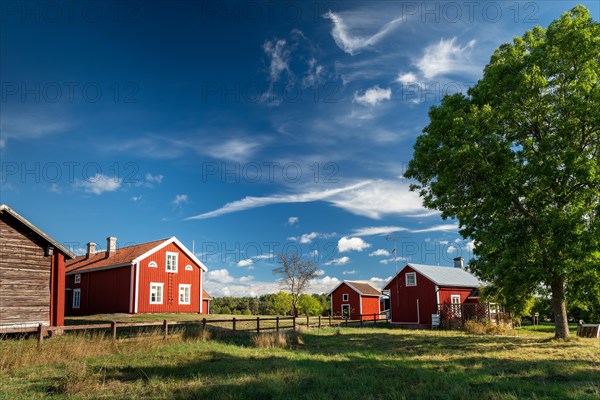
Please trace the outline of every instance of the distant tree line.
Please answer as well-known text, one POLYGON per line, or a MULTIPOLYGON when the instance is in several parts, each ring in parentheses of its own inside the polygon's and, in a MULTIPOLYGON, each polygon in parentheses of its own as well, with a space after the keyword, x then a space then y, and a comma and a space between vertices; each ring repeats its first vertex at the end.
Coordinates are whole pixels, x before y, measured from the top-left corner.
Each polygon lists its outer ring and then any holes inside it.
MULTIPOLYGON (((288 292, 281 291, 276 294, 267 294, 257 297, 215 297, 211 302, 210 314, 216 314, 251 315, 273 315, 288 316, 292 314, 292 297, 288 292)), ((303 294, 298 297, 297 306, 299 315, 319 316, 317 315, 328 316, 330 312, 330 302, 327 294, 313 294, 311 295, 303 294)))

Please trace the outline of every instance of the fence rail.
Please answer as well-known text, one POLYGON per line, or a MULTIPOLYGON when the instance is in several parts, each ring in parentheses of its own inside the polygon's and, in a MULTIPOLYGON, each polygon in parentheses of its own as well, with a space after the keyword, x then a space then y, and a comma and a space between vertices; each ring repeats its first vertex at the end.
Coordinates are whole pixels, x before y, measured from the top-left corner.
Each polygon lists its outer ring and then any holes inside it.
POLYGON ((443 328, 460 328, 467 321, 473 320, 478 322, 486 320, 497 323, 511 321, 511 316, 510 312, 505 312, 500 305, 492 303, 467 303, 455 304, 445 303, 437 305, 437 314, 439 315, 440 323, 443 328))
POLYGON ((380 314, 362 314, 359 319, 352 320, 340 317, 308 317, 269 317, 217 319, 206 319, 191 321, 170 321, 166 320, 153 322, 119 322, 113 321, 105 323, 74 325, 69 325, 54 327, 46 326, 42 324, 35 326, 4 328, 0 327, 0 335, 23 333, 36 333, 39 348, 41 347, 45 336, 49 334, 59 334, 65 331, 110 330, 112 339, 117 340, 117 332, 119 328, 144 327, 161 327, 164 340, 168 338, 170 327, 189 326, 201 326, 205 328, 209 326, 225 328, 235 332, 252 332, 292 330, 296 331, 298 327, 317 328, 338 326, 363 326, 367 321, 373 324, 384 321, 388 323, 387 314, 380 314), (375 318, 380 316, 385 315, 385 318, 375 318))

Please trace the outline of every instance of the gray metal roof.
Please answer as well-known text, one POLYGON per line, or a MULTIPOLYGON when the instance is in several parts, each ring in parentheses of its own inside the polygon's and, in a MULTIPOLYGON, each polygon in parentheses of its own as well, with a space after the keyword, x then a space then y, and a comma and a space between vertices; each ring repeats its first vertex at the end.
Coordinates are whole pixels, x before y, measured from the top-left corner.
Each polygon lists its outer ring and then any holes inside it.
POLYGON ((439 286, 470 287, 478 287, 484 284, 476 277, 464 269, 452 267, 438 266, 408 263, 407 265, 426 277, 439 286))

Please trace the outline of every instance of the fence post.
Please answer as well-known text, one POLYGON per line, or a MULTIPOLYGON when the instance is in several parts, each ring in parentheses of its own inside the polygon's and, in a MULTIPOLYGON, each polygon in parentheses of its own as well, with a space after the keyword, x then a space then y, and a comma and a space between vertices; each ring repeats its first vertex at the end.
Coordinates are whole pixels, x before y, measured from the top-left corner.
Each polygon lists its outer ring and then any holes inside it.
POLYGON ((166 340, 167 340, 168 334, 168 321, 165 319, 163 322, 164 334, 163 339, 166 340))
POLYGON ((233 317, 232 322, 232 329, 234 333, 236 330, 236 319, 237 318, 233 317))
POLYGON ((206 325, 207 321, 206 318, 203 318, 202 321, 202 327, 203 333, 206 329, 206 325))
POLYGON ((330 313, 329 318, 329 325, 331 328, 332 324, 332 316, 330 313))
POLYGON ((277 316, 276 319, 276 332, 279 332, 279 316, 277 316))
POLYGON ((117 323, 115 321, 111 321, 111 334, 113 342, 115 339, 116 341, 117 333, 117 323))
POLYGON ((360 327, 363 327, 363 316, 364 315, 360 314, 360 327))
POLYGON ((307 323, 307 330, 310 326, 309 317, 308 313, 306 317, 307 323))
POLYGON ((345 326, 348 327, 348 321, 349 317, 350 316, 346 317, 345 322, 345 326))
POLYGON ((318 328, 321 329, 321 315, 319 315, 318 318, 318 328))
POLYGON ((44 330, 44 328, 42 324, 40 323, 38 326, 38 332, 37 330, 38 340, 38 350, 41 350, 43 342, 44 330))
POLYGON ((293 318, 293 330, 296 331, 296 318, 295 316, 291 317, 293 318))
POLYGON ((257 317, 256 322, 257 320, 257 329, 256 327, 257 333, 260 333, 260 317, 257 317))
POLYGON ((500 321, 499 318, 499 308, 497 304, 495 305, 496 317, 496 322, 498 326, 500 321))

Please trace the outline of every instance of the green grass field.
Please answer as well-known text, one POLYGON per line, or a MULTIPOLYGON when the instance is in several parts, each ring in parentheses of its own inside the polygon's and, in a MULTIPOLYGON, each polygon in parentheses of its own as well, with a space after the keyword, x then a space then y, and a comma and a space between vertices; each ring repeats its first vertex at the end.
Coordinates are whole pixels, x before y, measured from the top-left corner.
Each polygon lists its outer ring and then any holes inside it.
POLYGON ((102 334, 88 335, 70 334, 46 340, 40 352, 34 339, 0 341, 0 398, 25 399, 47 397, 78 398, 265 399, 587 399, 600 399, 600 341, 595 339, 550 340, 552 334, 544 331, 520 330, 516 336, 476 336, 458 332, 405 330, 384 328, 329 328, 302 332, 300 341, 293 342, 286 348, 256 348, 249 335, 198 340, 194 335, 175 334, 165 343, 159 333, 119 340, 114 344, 102 334))

